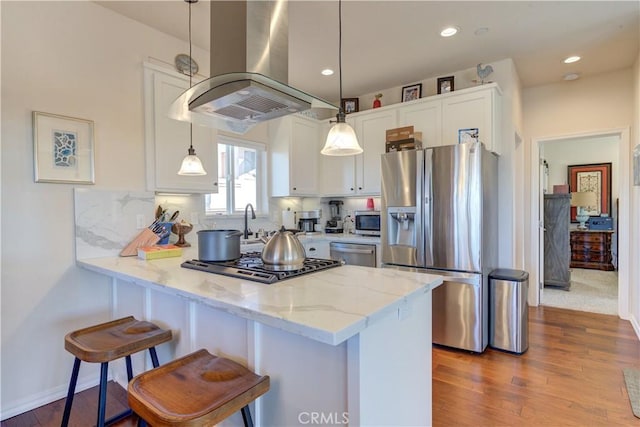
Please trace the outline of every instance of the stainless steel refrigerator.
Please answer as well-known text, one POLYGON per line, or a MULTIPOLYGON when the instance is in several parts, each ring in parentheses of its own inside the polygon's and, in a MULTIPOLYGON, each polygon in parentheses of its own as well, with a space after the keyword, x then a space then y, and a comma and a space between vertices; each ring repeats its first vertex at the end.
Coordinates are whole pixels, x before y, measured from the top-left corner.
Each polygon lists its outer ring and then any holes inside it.
POLYGON ((488 274, 496 268, 498 250, 497 229, 497 171, 498 163, 496 155, 486 150, 483 144, 474 142, 426 149, 386 153, 382 155, 381 235, 382 247, 382 263, 387 267, 424 271, 445 276, 444 283, 433 291, 433 343, 476 352, 483 352, 488 343, 488 274))

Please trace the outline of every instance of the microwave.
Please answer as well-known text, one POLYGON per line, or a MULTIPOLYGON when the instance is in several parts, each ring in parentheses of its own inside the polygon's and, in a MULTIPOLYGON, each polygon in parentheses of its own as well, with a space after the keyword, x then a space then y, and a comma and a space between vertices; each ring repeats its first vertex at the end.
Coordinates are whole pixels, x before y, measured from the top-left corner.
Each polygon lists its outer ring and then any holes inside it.
POLYGON ((354 211, 355 229, 355 234, 364 235, 380 236, 380 212, 368 210, 368 211, 354 211))

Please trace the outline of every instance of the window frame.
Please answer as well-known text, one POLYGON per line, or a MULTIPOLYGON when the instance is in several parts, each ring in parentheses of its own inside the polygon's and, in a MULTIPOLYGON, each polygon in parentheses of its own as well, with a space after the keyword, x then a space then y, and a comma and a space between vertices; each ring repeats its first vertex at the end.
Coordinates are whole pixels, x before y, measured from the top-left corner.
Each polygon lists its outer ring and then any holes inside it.
MULTIPOLYGON (((232 179, 235 169, 234 161, 235 157, 234 148, 238 147, 256 150, 256 204, 254 207, 256 215, 266 215, 268 211, 266 190, 267 192, 267 145, 263 143, 254 141, 246 140, 225 135, 218 135, 217 145, 227 145, 227 153, 233 153, 233 156, 226 155, 226 165, 227 175, 222 179, 226 180, 226 186, 227 190, 226 199, 226 212, 213 211, 208 208, 210 194, 205 194, 204 203, 205 216, 210 217, 233 217, 244 216, 244 208, 241 210, 235 210, 235 190, 232 179)), ((220 160, 216 157, 215 161, 216 163, 220 160)), ((219 156, 220 150, 216 150, 219 156)))

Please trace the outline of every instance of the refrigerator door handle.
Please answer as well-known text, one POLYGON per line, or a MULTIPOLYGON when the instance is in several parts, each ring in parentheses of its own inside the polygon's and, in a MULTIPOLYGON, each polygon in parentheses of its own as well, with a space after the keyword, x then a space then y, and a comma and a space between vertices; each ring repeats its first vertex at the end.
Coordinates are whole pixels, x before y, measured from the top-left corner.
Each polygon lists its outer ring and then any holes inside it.
POLYGON ((425 150, 416 150, 416 168, 417 172, 416 177, 416 212, 414 224, 415 224, 414 231, 415 232, 416 252, 417 257, 416 262, 416 266, 420 267, 424 267, 429 264, 425 264, 425 235, 424 212, 427 207, 423 205, 420 201, 424 193, 424 186, 425 154, 425 150))
POLYGON ((433 266, 433 250, 432 219, 433 208, 432 199, 432 150, 428 149, 424 151, 424 158, 422 168, 423 172, 422 195, 424 199, 424 204, 420 222, 422 230, 421 245, 423 249, 422 254, 422 259, 425 267, 433 266))

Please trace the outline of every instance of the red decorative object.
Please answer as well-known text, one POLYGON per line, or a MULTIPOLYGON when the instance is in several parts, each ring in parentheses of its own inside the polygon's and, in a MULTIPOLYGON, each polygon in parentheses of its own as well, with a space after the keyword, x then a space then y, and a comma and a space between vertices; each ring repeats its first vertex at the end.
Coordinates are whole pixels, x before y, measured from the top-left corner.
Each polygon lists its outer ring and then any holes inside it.
POLYGON ((381 107, 381 102, 380 97, 381 99, 382 95, 381 93, 375 95, 375 99, 373 103, 373 108, 377 108, 381 107))

